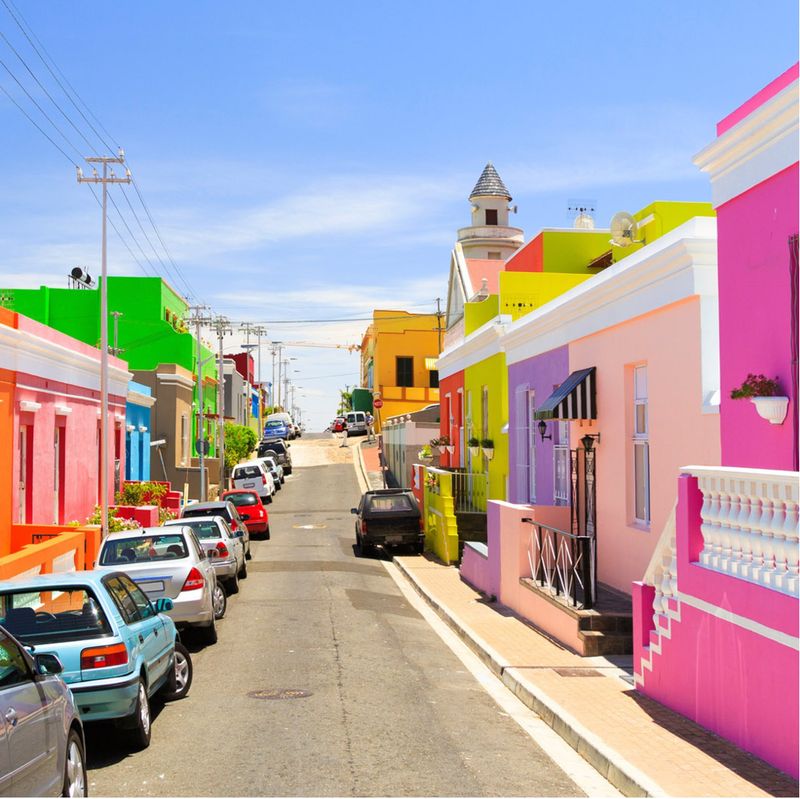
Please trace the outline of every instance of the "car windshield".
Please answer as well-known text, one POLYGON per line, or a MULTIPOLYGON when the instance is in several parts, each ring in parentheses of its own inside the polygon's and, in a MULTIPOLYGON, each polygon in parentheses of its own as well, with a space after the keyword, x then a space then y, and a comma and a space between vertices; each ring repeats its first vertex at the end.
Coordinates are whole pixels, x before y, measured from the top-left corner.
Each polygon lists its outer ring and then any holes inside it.
POLYGON ((222 505, 215 507, 210 507, 206 506, 197 508, 190 506, 184 509, 181 514, 181 518, 188 518, 194 516, 220 516, 229 521, 229 515, 226 507, 222 505))
POLYGON ((225 495, 225 499, 231 501, 236 506, 248 506, 257 505, 259 502, 257 495, 254 493, 248 492, 239 494, 237 493, 225 495))
POLYGON ((253 465, 251 466, 242 466, 238 467, 234 470, 233 477, 234 480, 239 479, 256 478, 261 476, 261 469, 257 466, 253 465))
POLYGON ((267 428, 277 428, 285 426, 285 422, 278 420, 273 421, 268 421, 265 426, 267 428))
POLYGON ((150 535, 110 540, 106 540, 103 545, 100 556, 100 565, 116 565, 130 563, 142 563, 172 560, 186 558, 189 554, 183 534, 173 534, 150 535))
POLYGON ((369 499, 369 510, 377 512, 396 512, 413 510, 413 506, 408 496, 401 494, 388 496, 374 496, 369 499))
POLYGON ((260 445, 259 450, 261 453, 272 451, 279 454, 282 454, 286 452, 283 442, 270 442, 260 445))
POLYGON ((201 539, 216 538, 220 538, 222 534, 219 527, 215 521, 186 520, 185 524, 192 529, 197 537, 201 539))
POLYGON ((111 634, 111 628, 101 606, 92 590, 87 587, 59 587, 54 585, 39 589, 26 589, 18 591, 3 591, 0 595, 0 623, 12 634, 25 643, 69 641, 103 637, 111 634))

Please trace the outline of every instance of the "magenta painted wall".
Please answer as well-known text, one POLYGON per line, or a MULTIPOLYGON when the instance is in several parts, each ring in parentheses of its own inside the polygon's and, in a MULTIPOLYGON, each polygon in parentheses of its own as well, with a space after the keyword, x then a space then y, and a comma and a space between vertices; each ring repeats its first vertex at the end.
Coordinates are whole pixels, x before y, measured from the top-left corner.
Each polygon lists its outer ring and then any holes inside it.
MULTIPOLYGON (((519 477, 528 456, 526 452, 520 452, 521 438, 519 427, 526 428, 526 418, 521 418, 517 403, 517 391, 535 390, 535 404, 538 409, 551 394, 554 387, 560 385, 570 373, 568 348, 564 346, 523 361, 508 366, 509 429, 509 500, 514 503, 527 503, 529 499, 525 476, 519 477)), ((554 430, 556 422, 548 422, 546 435, 552 435, 553 439, 542 440, 536 431, 535 440, 536 504, 554 505, 553 491, 554 484, 553 443, 556 438, 554 430)))
POLYGON ((700 300, 695 296, 598 332, 570 344, 570 371, 596 366, 597 421, 592 425, 572 422, 571 437, 574 442, 587 432, 602 434, 596 452, 598 580, 629 594, 632 582, 642 578, 675 501, 674 480, 681 467, 693 463, 719 463, 719 415, 702 411, 700 300), (633 488, 633 366, 647 364, 650 459, 650 492, 651 520, 648 527, 634 521, 633 488))
POLYGON ((790 337, 792 328, 788 238, 798 233, 798 165, 794 164, 717 208, 719 267, 721 414, 721 458, 722 465, 796 471, 795 448, 798 432, 796 419, 797 399, 792 384, 790 337), (783 425, 772 425, 758 416, 750 400, 730 400, 730 391, 742 383, 749 372, 778 378, 785 395, 790 397, 788 415, 783 425))
POLYGON ((695 478, 685 475, 678 480, 679 501, 676 525, 678 591, 686 598, 677 607, 680 619, 670 622, 669 636, 655 636, 652 618, 652 590, 645 586, 634 592, 635 666, 644 679, 639 690, 796 777, 798 773, 798 650, 773 639, 781 634, 798 638, 797 599, 700 566, 694 561, 702 540, 700 512, 703 500, 695 478), (659 641, 662 652, 652 655, 652 671, 639 666, 650 641, 659 641), (690 605, 693 598, 719 610, 714 614, 690 605), (743 620, 742 624, 735 624, 718 616, 733 614, 743 620), (762 625, 770 634, 761 634, 745 626, 762 625))

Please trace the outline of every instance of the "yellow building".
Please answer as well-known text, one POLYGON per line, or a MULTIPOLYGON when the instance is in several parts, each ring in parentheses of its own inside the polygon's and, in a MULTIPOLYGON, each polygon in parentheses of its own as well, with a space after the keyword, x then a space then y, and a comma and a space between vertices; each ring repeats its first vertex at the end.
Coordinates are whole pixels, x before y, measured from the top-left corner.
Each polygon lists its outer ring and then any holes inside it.
POLYGON ((439 401, 438 378, 436 360, 440 352, 443 335, 443 320, 435 314, 416 314, 398 310, 374 310, 372 323, 363 336, 361 348, 361 386, 370 389, 374 395, 379 394, 384 406, 374 411, 376 431, 381 430, 381 420, 396 415, 416 411, 439 401))

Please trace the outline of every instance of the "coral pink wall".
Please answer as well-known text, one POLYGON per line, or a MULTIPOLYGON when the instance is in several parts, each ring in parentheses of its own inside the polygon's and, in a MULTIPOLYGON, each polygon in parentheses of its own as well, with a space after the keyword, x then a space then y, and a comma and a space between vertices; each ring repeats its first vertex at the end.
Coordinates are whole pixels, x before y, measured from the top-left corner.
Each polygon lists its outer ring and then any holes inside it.
POLYGON ((441 455, 440 464, 445 467, 457 467, 460 462, 460 429, 463 425, 464 372, 462 370, 440 380, 439 390, 440 402, 440 435, 448 435, 454 448, 453 453, 445 453, 441 455), (446 407, 446 394, 450 394, 450 408, 446 407), (449 416, 453 416, 453 425, 450 424, 449 416))
MULTIPOLYGON (((798 435, 796 420, 797 400, 792 385, 792 371, 790 337, 792 329, 788 238, 798 233, 798 167, 797 163, 717 208, 719 269, 721 408, 722 465, 783 470, 797 470, 794 445, 798 435), (740 385, 750 372, 778 378, 784 393, 790 400, 787 417, 782 425, 773 425, 759 417, 750 400, 730 400, 730 391, 740 385)), ((716 463, 709 460, 692 462, 716 463)))
MULTIPOLYGON (((788 636, 798 640, 797 599, 703 567, 693 562, 702 543, 700 510, 703 502, 696 478, 686 475, 679 477, 679 502, 676 520, 677 572, 680 620, 672 620, 668 637, 661 636, 661 654, 652 654, 653 670, 641 669, 643 692, 787 772, 798 777, 798 649, 776 639, 788 636), (705 604, 701 607, 719 609, 717 614, 690 605, 693 598, 705 604), (743 621, 740 625, 728 620, 732 614, 743 621)), ((645 633, 652 629, 652 591, 645 586, 634 593, 635 637, 634 663, 638 665, 649 641, 645 633)))
POLYGON ((601 440, 596 448, 598 580, 630 594, 632 581, 642 578, 674 502, 674 478, 681 466, 691 463, 719 463, 719 415, 702 412, 700 303, 697 296, 630 320, 569 344, 569 371, 596 366, 598 420, 592 425, 576 422, 571 424, 570 441, 577 441, 588 432, 601 432, 601 440), (651 524, 646 528, 633 521, 633 366, 647 364, 650 459, 651 524))
POLYGON ((537 236, 521 248, 506 262, 505 271, 514 272, 539 272, 543 271, 543 249, 544 233, 540 232, 537 236))

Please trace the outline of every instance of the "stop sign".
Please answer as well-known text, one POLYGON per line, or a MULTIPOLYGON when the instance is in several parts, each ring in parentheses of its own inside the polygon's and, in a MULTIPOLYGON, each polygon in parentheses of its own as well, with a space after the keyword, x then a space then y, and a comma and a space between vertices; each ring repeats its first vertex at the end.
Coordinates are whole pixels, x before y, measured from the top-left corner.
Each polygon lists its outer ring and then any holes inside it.
POLYGON ((373 408, 378 409, 382 408, 383 404, 383 400, 379 398, 373 401, 373 408))

